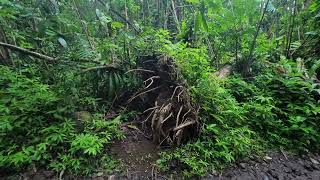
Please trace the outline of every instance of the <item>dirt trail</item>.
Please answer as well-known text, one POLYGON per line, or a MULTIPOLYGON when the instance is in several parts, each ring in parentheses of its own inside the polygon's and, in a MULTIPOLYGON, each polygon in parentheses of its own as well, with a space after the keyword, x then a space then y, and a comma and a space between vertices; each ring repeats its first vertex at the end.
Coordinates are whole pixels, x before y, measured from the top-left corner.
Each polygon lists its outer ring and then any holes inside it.
MULTIPOLYGON (((122 165, 121 169, 123 170, 123 174, 121 178, 119 176, 118 179, 148 179, 152 178, 152 174, 155 170, 155 165, 156 161, 159 157, 158 153, 159 149, 154 143, 143 134, 143 132, 138 129, 130 129, 127 127, 123 127, 126 137, 124 140, 117 142, 112 145, 111 150, 112 154, 120 161, 122 165)), ((135 125, 130 127, 136 127, 135 125)))
MULTIPOLYGON (((212 174, 201 178, 191 178, 189 179, 210 180, 320 180, 320 155, 304 155, 300 156, 288 155, 285 153, 278 153, 270 152, 264 157, 255 157, 254 159, 246 161, 241 161, 228 168, 225 169, 219 172, 212 172, 212 174)), ((132 179, 136 180, 141 179, 159 180, 170 179, 183 179, 182 176, 177 176, 177 173, 173 176, 163 173, 159 173, 153 169, 155 163, 158 157, 157 153, 159 152, 158 148, 140 134, 141 135, 135 135, 137 139, 132 141, 130 140, 134 137, 129 135, 126 140, 125 140, 113 148, 118 152, 118 157, 123 160, 124 166, 126 173, 120 176, 115 176, 115 179, 132 179), (150 158, 143 158, 148 157, 150 158)))
MULTIPOLYGON (((190 179, 209 180, 285 180, 320 180, 320 155, 308 155, 298 156, 288 155, 285 153, 278 153, 270 152, 264 157, 256 157, 247 161, 241 161, 228 168, 227 168, 220 172, 213 172, 212 174, 202 178, 192 178, 190 179)), ((115 176, 114 179, 132 179, 136 180, 141 179, 152 179, 156 180, 169 179, 182 179, 182 176, 177 176, 176 174, 173 176, 166 174, 157 172, 154 166, 158 157, 158 153, 160 152, 159 148, 148 139, 138 130, 130 130, 126 132, 126 139, 113 145, 112 150, 116 156, 124 163, 122 168, 124 172, 121 176, 115 176)))
MULTIPOLYGON (((239 162, 231 167, 227 168, 220 172, 212 172, 212 174, 201 178, 191 178, 189 179, 208 180, 320 180, 320 155, 298 156, 286 155, 282 153, 268 153, 268 155, 263 158, 256 158, 253 160, 239 162)), ((63 176, 62 179, 67 180, 79 179, 88 180, 160 180, 169 180, 183 179, 182 176, 173 175, 162 173, 159 174, 153 167, 158 157, 159 148, 155 145, 138 130, 131 130, 126 132, 128 136, 122 141, 116 142, 111 149, 113 154, 122 161, 121 173, 116 173, 115 175, 105 174, 99 176, 95 175, 88 177, 63 176)), ((0 173, 0 180, 47 180, 59 180, 59 176, 55 175, 52 171, 40 171, 35 174, 30 172, 7 176, 0 173)))
POLYGON ((320 155, 304 156, 290 156, 280 153, 272 153, 267 156, 261 159, 252 160, 248 162, 242 162, 232 167, 228 168, 221 172, 209 176, 203 179, 208 179, 219 180, 217 179, 226 180, 283 180, 320 180, 320 155))

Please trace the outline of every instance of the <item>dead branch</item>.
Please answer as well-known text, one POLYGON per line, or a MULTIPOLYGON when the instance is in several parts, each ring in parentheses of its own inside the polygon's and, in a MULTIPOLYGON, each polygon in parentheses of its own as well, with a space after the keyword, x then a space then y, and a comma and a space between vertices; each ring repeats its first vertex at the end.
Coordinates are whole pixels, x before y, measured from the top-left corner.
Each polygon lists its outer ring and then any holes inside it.
POLYGON ((131 72, 138 71, 147 72, 152 73, 156 73, 154 71, 143 69, 133 69, 128 71, 124 74, 127 74, 131 72))
MULTIPOLYGON (((119 17, 125 22, 131 26, 136 33, 139 33, 140 31, 136 25, 135 25, 130 21, 126 18, 122 16, 119 12, 116 11, 111 8, 109 8, 110 11, 119 17)), ((98 2, 100 2, 105 8, 107 5, 107 4, 101 0, 98 0, 98 2)))
POLYGON ((169 137, 169 135, 165 137, 159 144, 160 147, 166 139, 167 140, 169 137))
MULTIPOLYGON (((12 62, 10 58, 11 58, 10 55, 10 50, 3 47, 1 48, 0 46, 0 63, 8 65, 13 63, 12 62)), ((7 37, 5 32, 2 26, 0 26, 0 41, 4 41, 2 42, 7 43, 8 41, 7 42, 7 37)))
POLYGON ((44 60, 48 61, 52 63, 56 62, 69 64, 70 63, 80 63, 78 62, 85 63, 90 63, 99 64, 100 62, 95 61, 83 60, 79 60, 75 62, 76 61, 65 61, 61 60, 58 58, 51 57, 43 54, 39 53, 23 48, 10 44, 4 43, 5 42, 0 42, 0 46, 2 46, 11 50, 20 52, 28 55, 31 56, 44 60))
POLYGON ((6 48, 8 48, 12 50, 18 51, 25 54, 41 59, 52 62, 56 62, 57 60, 58 59, 45 55, 35 52, 31 51, 27 49, 23 48, 10 44, 4 43, 5 42, 0 42, 0 46, 2 46, 6 48))
POLYGON ((81 71, 81 73, 85 73, 91 71, 99 70, 99 69, 114 70, 119 69, 114 65, 107 65, 103 66, 98 66, 85 69, 81 71))
POLYGON ((73 5, 76 13, 79 19, 82 26, 83 31, 85 34, 88 42, 92 50, 94 50, 94 47, 92 42, 91 41, 87 25, 85 23, 83 20, 83 19, 79 10, 78 6, 75 1, 76 0, 72 0, 73 5))

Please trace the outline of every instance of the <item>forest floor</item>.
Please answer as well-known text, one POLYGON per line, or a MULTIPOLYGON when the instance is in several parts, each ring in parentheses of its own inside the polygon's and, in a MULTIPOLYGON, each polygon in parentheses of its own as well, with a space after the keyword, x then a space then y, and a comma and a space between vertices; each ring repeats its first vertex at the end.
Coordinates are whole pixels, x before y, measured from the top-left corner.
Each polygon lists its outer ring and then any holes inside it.
MULTIPOLYGON (((227 168, 220 172, 216 171, 205 177, 201 178, 196 178, 194 179, 211 180, 279 180, 286 180, 291 179, 298 180, 320 180, 320 155, 318 154, 295 156, 285 152, 270 152, 262 158, 257 156, 251 160, 241 161, 227 168)), ((160 149, 149 140, 138 130, 136 130, 127 132, 127 138, 121 142, 117 142, 113 147, 113 151, 122 162, 125 173, 120 176, 115 176, 115 179, 131 179, 135 180, 144 179, 157 179, 161 180, 168 179, 182 179, 180 174, 178 173, 167 175, 157 172, 155 165, 160 149)))
MULTIPOLYGON (((178 173, 168 175, 157 171, 155 164, 159 156, 160 148, 156 145, 138 129, 132 128, 136 126, 123 127, 126 137, 124 140, 116 142, 112 145, 111 150, 112 154, 121 162, 121 171, 116 172, 113 174, 108 174, 98 173, 90 177, 78 177, 65 175, 63 176, 55 174, 51 171, 44 171, 30 172, 7 176, 0 175, 0 180, 40 180, 81 179, 104 180, 131 180, 150 179, 154 180, 177 179, 182 179, 182 175, 178 173)), ((276 152, 270 152, 265 156, 252 158, 251 160, 241 161, 221 171, 214 171, 208 176, 200 178, 192 178, 190 179, 209 180, 287 180, 291 179, 298 180, 320 180, 320 155, 318 154, 296 156, 287 154, 284 152, 274 153, 276 152)))

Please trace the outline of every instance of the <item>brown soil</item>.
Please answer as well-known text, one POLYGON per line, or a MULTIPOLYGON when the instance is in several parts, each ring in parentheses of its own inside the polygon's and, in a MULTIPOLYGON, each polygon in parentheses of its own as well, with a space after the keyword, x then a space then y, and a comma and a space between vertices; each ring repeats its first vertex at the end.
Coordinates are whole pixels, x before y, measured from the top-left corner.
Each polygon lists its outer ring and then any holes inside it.
MULTIPOLYGON (((238 162, 232 166, 221 171, 214 171, 208 176, 200 178, 191 178, 189 179, 210 180, 320 180, 320 155, 305 155, 299 156, 289 155, 282 153, 269 153, 264 158, 256 157, 250 160, 238 162)), ((132 129, 132 125, 131 128, 124 127, 127 137, 123 140, 113 144, 111 150, 115 157, 120 159, 122 165, 120 168, 122 171, 113 175, 102 174, 89 177, 79 177, 63 176, 62 179, 67 180, 65 179, 102 180, 144 180, 151 179, 155 180, 176 179, 183 179, 182 176, 174 175, 170 175, 157 172, 154 165, 159 156, 158 157, 159 148, 143 135, 139 129, 132 129)), ((44 180, 48 179, 53 180, 59 180, 59 175, 54 173, 51 171, 39 171, 35 173, 30 172, 7 176, 0 174, 0 180, 44 180)))
POLYGON ((112 145, 111 150, 112 154, 114 155, 116 159, 120 160, 122 166, 121 168, 124 174, 122 178, 129 179, 148 179, 152 177, 152 172, 155 172, 155 165, 156 161, 159 157, 158 153, 160 149, 150 140, 138 129, 132 129, 133 127, 136 128, 136 126, 126 126, 128 127, 123 127, 126 137, 124 140, 117 142, 112 145), (131 129, 128 128, 131 127, 131 129))

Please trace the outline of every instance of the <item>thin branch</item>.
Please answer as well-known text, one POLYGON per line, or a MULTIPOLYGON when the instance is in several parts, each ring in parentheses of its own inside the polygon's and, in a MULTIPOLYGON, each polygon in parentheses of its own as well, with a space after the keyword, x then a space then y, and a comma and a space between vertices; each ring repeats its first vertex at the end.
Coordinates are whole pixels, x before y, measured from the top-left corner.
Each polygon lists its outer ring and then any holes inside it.
POLYGON ((175 6, 175 2, 172 0, 171 0, 172 10, 174 18, 177 28, 177 29, 179 32, 180 33, 181 32, 180 25, 176 10, 175 6))
POLYGON ((253 42, 249 52, 249 58, 248 56, 247 66, 245 70, 246 75, 248 75, 250 67, 253 61, 252 58, 253 60, 253 52, 256 45, 257 38, 259 34, 261 28, 262 22, 264 18, 265 14, 267 10, 267 8, 269 4, 270 0, 268 0, 265 5, 262 15, 257 28, 256 32, 254 36, 253 42))
POLYGON ((94 47, 92 42, 91 41, 88 29, 85 23, 83 22, 82 17, 79 11, 79 9, 75 1, 73 0, 72 0, 74 8, 75 8, 76 12, 77 15, 79 19, 82 26, 84 32, 87 38, 89 44, 92 50, 94 50, 94 47))
MULTIPOLYGON (((296 9, 296 5, 297 1, 295 0, 293 6, 293 10, 292 21, 290 29, 288 42, 287 46, 286 53, 287 58, 289 58, 291 45, 293 32, 295 23, 295 19, 297 11, 296 9)), ((290 12, 291 12, 292 15, 292 8, 290 12)))
POLYGON ((58 59, 42 54, 23 48, 13 45, 2 42, 0 42, 0 46, 2 46, 6 48, 10 48, 9 49, 21 52, 25 54, 27 54, 31 56, 36 57, 40 59, 41 59, 52 62, 56 62, 57 60, 58 59))
POLYGON ((106 65, 104 66, 98 66, 89 68, 82 70, 81 74, 82 73, 86 73, 87 72, 101 69, 112 70, 118 69, 116 66, 112 65, 106 65))
POLYGON ((127 74, 131 72, 138 71, 147 72, 152 73, 156 73, 154 71, 143 69, 133 69, 128 71, 124 74, 127 74))
MULTIPOLYGON (((138 33, 141 31, 130 21, 124 17, 118 12, 110 8, 109 9, 110 11, 119 17, 125 22, 133 28, 135 32, 136 31, 138 33)), ((101 0, 98 0, 98 2, 100 2, 105 8, 107 5, 107 4, 101 0)))
MULTIPOLYGON (((1 49, 0 47, 0 57, 2 60, 1 59, 0 63, 6 64, 9 65, 7 64, 12 64, 11 57, 10 58, 10 53, 9 49, 3 48, 1 49)), ((0 41, 4 41, 4 43, 5 43, 9 42, 7 40, 6 34, 2 26, 0 28, 0 41)))
POLYGON ((73 61, 65 61, 61 60, 58 58, 51 57, 43 54, 28 50, 29 49, 22 48, 11 44, 3 43, 5 42, 0 42, 0 46, 2 46, 11 50, 20 52, 34 57, 48 61, 52 63, 54 62, 65 63, 89 63, 100 64, 100 62, 96 61, 83 60, 73 61))

